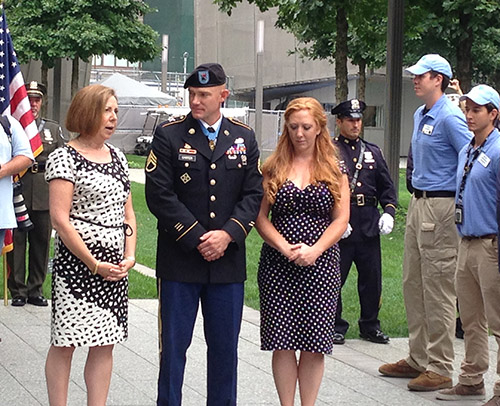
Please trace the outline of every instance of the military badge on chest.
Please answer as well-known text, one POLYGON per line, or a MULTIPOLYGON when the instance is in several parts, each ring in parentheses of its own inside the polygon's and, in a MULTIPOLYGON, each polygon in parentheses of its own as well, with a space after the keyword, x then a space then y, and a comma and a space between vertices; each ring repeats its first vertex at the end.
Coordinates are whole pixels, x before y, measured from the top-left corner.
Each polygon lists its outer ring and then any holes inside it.
POLYGON ((246 152, 247 150, 243 138, 238 138, 236 139, 235 139, 234 143, 231 147, 226 150, 225 154, 226 154, 228 159, 232 160, 236 160, 240 155, 242 165, 247 165, 247 159, 246 152))
POLYGON ((44 139, 46 143, 51 144, 54 140, 54 139, 50 130, 50 129, 45 128, 43 131, 44 139))

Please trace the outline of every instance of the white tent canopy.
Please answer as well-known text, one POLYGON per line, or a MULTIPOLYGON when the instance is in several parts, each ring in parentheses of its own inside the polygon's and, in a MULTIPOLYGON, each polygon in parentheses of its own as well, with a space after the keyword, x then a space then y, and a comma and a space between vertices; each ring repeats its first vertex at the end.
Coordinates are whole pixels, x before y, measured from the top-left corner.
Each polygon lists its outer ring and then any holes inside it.
POLYGON ((113 88, 116 92, 119 104, 124 106, 133 105, 147 106, 170 105, 176 105, 176 100, 174 97, 162 92, 119 73, 114 73, 114 74, 98 83, 113 88))
POLYGON ((176 106, 176 99, 169 95, 119 73, 115 73, 99 83, 114 89, 118 100, 118 120, 117 129, 110 141, 113 145, 127 152, 133 151, 136 142, 136 138, 141 134, 144 123, 144 114, 150 108, 169 105, 176 106))

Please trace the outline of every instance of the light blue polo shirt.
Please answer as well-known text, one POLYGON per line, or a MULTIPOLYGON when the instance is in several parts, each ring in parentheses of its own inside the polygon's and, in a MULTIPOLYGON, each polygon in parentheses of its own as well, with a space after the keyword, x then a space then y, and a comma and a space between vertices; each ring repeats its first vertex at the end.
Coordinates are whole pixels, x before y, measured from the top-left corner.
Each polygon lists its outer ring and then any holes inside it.
MULTIPOLYGON (((489 135, 484 144, 481 153, 474 162, 471 171, 467 177, 462 201, 463 207, 463 217, 462 224, 457 225, 458 231, 461 236, 480 236, 490 234, 497 234, 498 228, 496 217, 496 189, 497 175, 500 164, 500 132, 495 128, 494 131, 489 135)), ((456 180, 456 200, 458 200, 458 195, 467 158, 467 154, 468 144, 459 153, 458 169, 456 180)))
POLYGON ((458 154, 463 147, 470 142, 472 135, 468 129, 464 115, 460 109, 456 106, 443 94, 427 113, 423 114, 424 106, 419 107, 414 114, 414 129, 412 137, 412 148, 414 168, 412 174, 412 184, 414 188, 426 191, 455 191, 458 154))
MULTIPOLYGON (((21 155, 26 156, 33 160, 33 156, 28 137, 21 125, 18 121, 9 116, 9 120, 11 124, 12 140, 12 144, 8 139, 7 135, 0 125, 0 164, 2 165, 10 161, 13 157, 21 155)), ((13 195, 12 176, 0 178, 0 229, 6 229, 17 228, 17 224, 13 204, 13 195)))

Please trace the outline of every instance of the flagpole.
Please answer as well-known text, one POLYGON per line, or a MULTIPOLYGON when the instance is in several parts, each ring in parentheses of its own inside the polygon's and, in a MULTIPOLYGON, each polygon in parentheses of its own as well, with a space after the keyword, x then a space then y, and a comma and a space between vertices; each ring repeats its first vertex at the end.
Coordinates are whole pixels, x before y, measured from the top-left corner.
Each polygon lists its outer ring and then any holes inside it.
POLYGON ((7 273, 7 264, 6 255, 3 255, 3 272, 4 278, 3 276, 4 288, 4 293, 3 291, 4 297, 4 306, 8 306, 8 290, 7 286, 8 282, 7 273))

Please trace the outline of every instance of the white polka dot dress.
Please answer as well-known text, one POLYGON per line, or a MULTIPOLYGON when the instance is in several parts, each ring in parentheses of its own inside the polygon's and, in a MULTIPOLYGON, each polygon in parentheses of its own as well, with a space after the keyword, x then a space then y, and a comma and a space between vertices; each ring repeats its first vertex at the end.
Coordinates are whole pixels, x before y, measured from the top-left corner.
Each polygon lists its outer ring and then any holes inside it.
MULTIPOLYGON (((264 243, 262 248, 258 274, 258 280, 260 292, 261 328, 261 350, 297 350, 328 354, 332 353, 336 304, 340 288, 340 257, 337 243, 318 258, 315 265, 304 267, 297 266, 272 247, 264 243)), ((287 180, 277 193, 276 201, 272 208, 272 222, 280 234, 284 236, 289 243, 299 243, 314 244, 331 223, 331 213, 334 203, 333 197, 324 183, 312 184, 301 190, 292 182, 287 180)))
MULTIPOLYGON (((51 344, 55 346, 99 346, 119 343, 127 339, 128 283, 127 278, 116 282, 105 281, 100 275, 92 275, 87 266, 69 251, 60 238, 56 235, 56 242, 52 281, 52 307, 51 344)), ((69 145, 58 149, 51 154, 47 162, 46 180, 64 179, 74 183, 74 190, 70 213, 70 220, 91 252, 98 260, 115 263, 120 262, 123 258, 125 236, 124 221, 124 206, 130 192, 130 185, 126 158, 119 150, 107 144, 111 152, 112 162, 103 164, 89 161, 69 145)))

